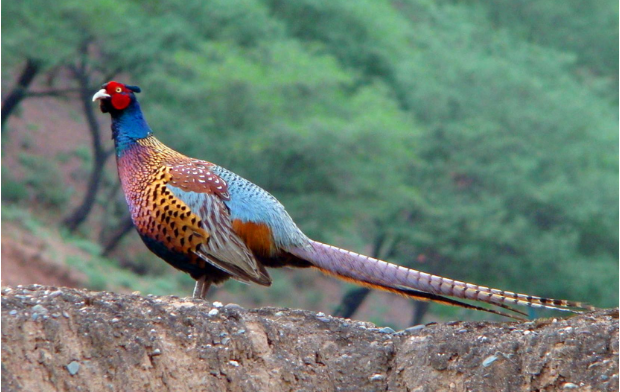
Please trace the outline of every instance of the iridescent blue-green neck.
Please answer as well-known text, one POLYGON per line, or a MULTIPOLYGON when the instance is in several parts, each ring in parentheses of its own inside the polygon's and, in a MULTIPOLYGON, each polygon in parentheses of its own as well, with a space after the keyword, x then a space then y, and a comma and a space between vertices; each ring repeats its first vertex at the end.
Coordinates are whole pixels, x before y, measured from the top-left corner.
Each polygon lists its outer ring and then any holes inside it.
POLYGON ((151 135, 152 131, 145 120, 138 102, 134 98, 130 104, 126 109, 120 111, 114 110, 110 112, 112 119, 111 127, 117 156, 122 156, 125 151, 136 145, 136 141, 151 135))

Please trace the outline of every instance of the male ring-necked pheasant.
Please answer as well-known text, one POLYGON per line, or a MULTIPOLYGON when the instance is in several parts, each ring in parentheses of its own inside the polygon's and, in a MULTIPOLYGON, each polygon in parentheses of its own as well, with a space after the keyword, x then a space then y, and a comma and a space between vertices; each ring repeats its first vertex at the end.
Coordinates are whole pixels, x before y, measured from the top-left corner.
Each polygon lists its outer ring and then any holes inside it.
POLYGON ((144 118, 134 93, 140 93, 140 88, 112 81, 105 84, 93 97, 93 101, 99 100, 101 111, 110 114, 119 175, 133 222, 143 241, 152 252, 176 268, 190 274, 197 281, 194 291, 194 297, 204 298, 211 283, 219 283, 231 278, 244 282, 252 282, 267 286, 271 285, 271 279, 265 267, 314 267, 330 275, 362 285, 393 292, 420 300, 427 300, 495 313, 514 318, 519 317, 494 309, 489 309, 458 301, 450 297, 486 302, 521 314, 525 313, 508 306, 512 304, 568 310, 594 308, 579 302, 543 298, 494 289, 441 277, 410 269, 355 253, 309 239, 296 225, 278 200, 266 191, 247 180, 213 163, 188 157, 171 149, 156 139, 144 118))

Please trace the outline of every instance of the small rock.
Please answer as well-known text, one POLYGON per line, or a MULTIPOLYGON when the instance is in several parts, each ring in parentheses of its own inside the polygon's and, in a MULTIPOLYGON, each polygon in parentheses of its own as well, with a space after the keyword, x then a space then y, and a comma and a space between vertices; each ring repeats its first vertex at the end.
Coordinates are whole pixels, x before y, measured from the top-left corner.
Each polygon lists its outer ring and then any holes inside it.
POLYGON ((318 317, 324 317, 325 315, 325 313, 321 312, 319 312, 315 315, 318 317))
POLYGON ((280 311, 279 311, 275 313, 274 316, 279 317, 283 316, 284 314, 284 312, 280 311))
POLYGON ((48 312, 48 311, 44 306, 40 305, 35 305, 32 309, 32 310, 34 313, 43 314, 47 314, 48 312))
POLYGON ((219 310, 217 309, 212 309, 208 312, 208 316, 215 316, 219 314, 219 310))
POLYGON ((230 342, 230 338, 226 337, 222 339, 221 344, 225 345, 229 343, 230 342))
POLYGON ((411 327, 405 329, 404 332, 413 332, 421 330, 425 328, 426 326, 421 324, 419 325, 418 325, 411 327))
POLYGON ((238 367, 239 366, 239 362, 234 360, 230 360, 229 363, 231 365, 235 367, 238 367))
POLYGON ((244 329, 239 329, 237 332, 237 334, 243 334, 247 331, 244 329))
POLYGON ((73 361, 66 366, 66 367, 68 371, 72 376, 78 373, 80 367, 80 363, 76 361, 73 361))
POLYGON ((573 383, 568 382, 563 384, 563 389, 577 389, 578 387, 577 385, 573 383))
POLYGON ((217 301, 216 301, 212 304, 215 308, 219 308, 223 307, 223 304, 221 302, 217 301))
POLYGON ((235 303, 229 303, 224 306, 225 309, 243 309, 243 307, 235 303))
POLYGON ((16 315, 17 313, 17 311, 16 310, 12 310, 8 313, 11 315, 16 315))
POLYGON ((395 330, 389 327, 383 327, 378 330, 378 332, 382 333, 391 334, 395 333, 395 330))
POLYGON ((370 377, 369 378, 370 381, 381 381, 386 379, 386 376, 382 374, 375 374, 370 377))
POLYGON ((318 320, 322 322, 326 322, 326 323, 331 321, 331 319, 327 317, 317 317, 317 321, 318 320))
POLYGON ((162 353, 160 349, 156 348, 158 349, 153 350, 152 355, 153 356, 157 356, 162 354, 160 353, 162 353))
POLYGON ((487 367, 489 366, 499 358, 495 355, 491 355, 483 360, 482 365, 483 367, 487 367))
POLYGON ((63 311, 62 314, 65 318, 69 318, 70 317, 68 313, 65 311, 63 311))

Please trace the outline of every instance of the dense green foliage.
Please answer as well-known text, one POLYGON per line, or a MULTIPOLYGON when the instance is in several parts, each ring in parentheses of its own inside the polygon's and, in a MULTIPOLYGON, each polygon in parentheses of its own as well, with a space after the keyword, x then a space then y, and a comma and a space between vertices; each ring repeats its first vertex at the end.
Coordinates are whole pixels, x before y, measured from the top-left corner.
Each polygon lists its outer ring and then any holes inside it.
POLYGON ((158 138, 184 153, 216 162, 261 185, 279 198, 305 232, 317 239, 361 251, 379 247, 395 262, 465 280, 545 296, 585 300, 599 306, 618 306, 618 2, 539 1, 533 2, 388 1, 168 0, 158 2, 106 0, 95 3, 63 0, 48 8, 36 1, 6 3, 3 15, 3 63, 6 74, 16 70, 24 59, 34 57, 52 70, 73 64, 81 46, 90 46, 87 62, 95 77, 119 73, 118 78, 144 88, 139 99, 158 138))

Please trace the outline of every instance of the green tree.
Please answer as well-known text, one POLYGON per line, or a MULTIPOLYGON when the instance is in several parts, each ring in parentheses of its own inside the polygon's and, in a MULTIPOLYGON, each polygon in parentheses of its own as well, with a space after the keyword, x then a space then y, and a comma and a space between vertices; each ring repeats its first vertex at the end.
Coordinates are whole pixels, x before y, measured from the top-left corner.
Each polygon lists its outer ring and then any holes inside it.
POLYGON ((617 6, 607 1, 591 6, 573 2, 476 2, 408 0, 399 2, 334 0, 330 1, 228 0, 103 1, 96 4, 63 0, 50 7, 38 0, 8 4, 3 15, 3 62, 5 73, 14 77, 30 63, 36 65, 32 79, 16 83, 22 99, 40 95, 79 96, 92 139, 90 191, 69 220, 69 227, 77 227, 100 199, 116 226, 103 236, 108 253, 132 227, 113 196, 119 190, 111 172, 104 176, 103 165, 110 151, 101 137, 90 97, 99 84, 115 75, 144 88, 140 98, 151 126, 160 138, 178 150, 225 166, 276 194, 309 236, 354 250, 367 251, 390 260, 460 279, 543 295, 586 299, 597 305, 617 305, 618 193, 617 108, 617 19, 617 6), (50 81, 47 91, 29 91, 33 78, 44 73, 50 81), (53 76, 69 70, 70 81, 53 76))

